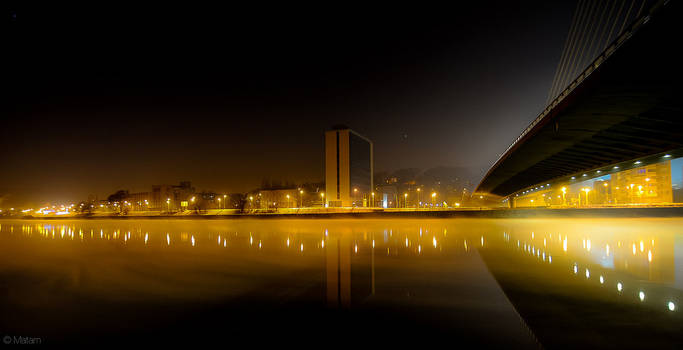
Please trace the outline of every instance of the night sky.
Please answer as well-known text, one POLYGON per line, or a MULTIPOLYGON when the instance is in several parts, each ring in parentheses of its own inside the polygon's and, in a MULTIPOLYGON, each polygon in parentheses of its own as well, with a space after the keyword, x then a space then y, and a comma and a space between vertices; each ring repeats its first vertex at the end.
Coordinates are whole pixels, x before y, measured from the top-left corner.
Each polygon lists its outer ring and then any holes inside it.
POLYGON ((547 1, 538 3, 492 2, 444 7, 375 7, 352 7, 347 3, 323 6, 273 7, 264 3, 253 7, 198 8, 189 3, 175 8, 105 7, 11 8, 7 15, 3 44, 5 97, 0 135, 0 206, 40 205, 46 201, 77 201, 96 193, 101 199, 117 190, 148 191, 151 185, 190 180, 197 189, 233 192, 254 189, 265 178, 294 181, 323 181, 323 132, 336 124, 345 124, 375 141, 375 171, 413 167, 464 166, 480 177, 494 160, 543 108, 576 3, 547 1))

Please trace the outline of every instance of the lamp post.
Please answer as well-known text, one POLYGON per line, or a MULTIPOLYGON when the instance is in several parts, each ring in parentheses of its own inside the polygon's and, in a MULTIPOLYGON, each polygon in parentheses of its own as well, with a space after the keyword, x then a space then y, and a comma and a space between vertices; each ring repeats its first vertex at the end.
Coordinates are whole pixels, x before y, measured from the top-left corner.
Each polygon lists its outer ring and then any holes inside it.
POLYGON ((374 207, 375 207, 375 195, 374 190, 372 193, 371 191, 372 202, 371 206, 374 207))
POLYGON ((353 190, 354 193, 353 198, 354 207, 355 205, 357 200, 357 196, 358 190, 359 189, 355 188, 353 190))
POLYGON ((300 197, 300 207, 303 207, 303 195, 304 191, 302 190, 299 191, 300 197))
POLYGON ((418 198, 418 205, 421 206, 421 190, 418 186, 417 190, 418 198))
POLYGON ((289 208, 291 207, 290 202, 290 195, 288 194, 286 195, 287 201, 287 207, 289 208))
POLYGON ((561 188, 563 201, 563 206, 566 206, 566 192, 567 188, 565 187, 563 187, 561 188))
POLYGON ((324 201, 325 193, 323 192, 321 193, 322 203, 322 207, 325 207, 325 199, 324 201))
POLYGON ((584 188, 581 190, 585 192, 585 204, 587 207, 589 203, 588 200, 588 193, 590 192, 590 188, 584 188))
POLYGON ((407 208, 407 199, 408 193, 404 193, 404 208, 407 208))
POLYGON ((217 209, 221 209, 221 198, 220 197, 216 200, 218 200, 218 205, 219 203, 218 207, 220 207, 217 209))
POLYGON ((167 198, 167 209, 169 213, 170 211, 170 198, 167 198))
POLYGON ((223 196, 223 209, 227 208, 226 207, 227 201, 227 198, 226 200, 227 196, 225 193, 223 196))

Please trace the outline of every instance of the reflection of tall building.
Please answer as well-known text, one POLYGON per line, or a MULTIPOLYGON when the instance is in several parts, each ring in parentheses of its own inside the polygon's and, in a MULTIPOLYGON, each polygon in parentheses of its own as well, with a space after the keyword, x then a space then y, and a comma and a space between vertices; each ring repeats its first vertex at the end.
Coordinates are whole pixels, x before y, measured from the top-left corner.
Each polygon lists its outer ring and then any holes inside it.
POLYGON ((339 127, 325 133, 325 160, 326 200, 329 206, 366 206, 373 187, 373 145, 370 140, 345 127, 339 127))
POLYGON ((330 307, 339 307, 348 308, 351 304, 352 300, 363 300, 369 295, 374 294, 374 248, 372 248, 371 253, 369 257, 365 254, 358 254, 358 244, 353 245, 349 234, 333 234, 325 241, 326 279, 325 284, 327 305, 330 307), (370 262, 366 259, 370 258, 370 262))
POLYGON ((613 196, 617 204, 634 203, 646 204, 653 203, 671 203, 673 200, 672 193, 671 170, 671 165, 670 161, 667 161, 641 167, 625 170, 611 175, 611 179, 613 191, 613 196))

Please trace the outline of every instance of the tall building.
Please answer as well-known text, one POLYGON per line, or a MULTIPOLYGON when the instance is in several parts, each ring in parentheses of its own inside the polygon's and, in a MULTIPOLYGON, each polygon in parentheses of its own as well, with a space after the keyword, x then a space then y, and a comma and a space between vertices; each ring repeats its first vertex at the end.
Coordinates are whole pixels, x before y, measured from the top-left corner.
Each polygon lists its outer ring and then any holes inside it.
POLYGON ((613 197, 617 204, 638 204, 673 203, 672 191, 671 164, 670 160, 641 167, 625 170, 612 175, 612 186, 614 193, 613 197))
POLYGON ((338 126, 325 133, 325 169, 326 191, 325 198, 327 206, 334 207, 368 206, 373 187, 373 143, 365 137, 344 126, 338 126))

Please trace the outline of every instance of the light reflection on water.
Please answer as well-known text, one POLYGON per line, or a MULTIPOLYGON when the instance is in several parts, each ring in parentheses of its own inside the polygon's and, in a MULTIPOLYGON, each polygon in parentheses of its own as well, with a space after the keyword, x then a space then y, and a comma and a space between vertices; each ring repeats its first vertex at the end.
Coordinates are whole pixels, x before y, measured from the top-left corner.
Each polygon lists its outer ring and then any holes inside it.
MULTIPOLYGON (((3 276, 25 274, 30 283, 5 278, 2 305, 11 305, 22 312, 51 307, 51 303, 67 303, 65 295, 88 298, 103 303, 167 302, 173 304, 200 301, 223 305, 239 300, 272 301, 288 304, 303 302, 323 307, 345 309, 387 307, 392 310, 411 306, 416 313, 424 313, 415 300, 442 307, 446 315, 461 313, 463 324, 453 323, 452 327, 469 327, 497 331, 498 324, 482 325, 470 321, 461 310, 490 298, 498 313, 515 313, 504 304, 511 302, 542 344, 562 344, 567 339, 558 339, 553 322, 567 334, 587 331, 580 326, 563 322, 567 314, 554 313, 561 299, 577 311, 584 303, 589 311, 581 313, 582 323, 594 327, 589 331, 607 335, 621 317, 638 324, 642 342, 654 341, 646 338, 658 333, 657 345, 679 342, 682 318, 678 309, 683 295, 683 219, 566 220, 403 220, 146 220, 0 221, 0 265, 3 276), (508 299, 490 296, 502 287, 508 299), (497 284, 485 280, 490 271, 497 284), (539 298, 530 304, 526 298, 539 298)), ((487 317, 505 319, 478 309, 471 312, 487 317)))

